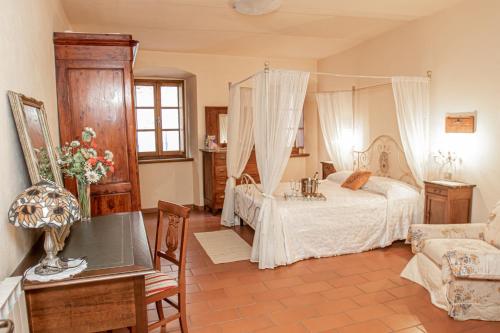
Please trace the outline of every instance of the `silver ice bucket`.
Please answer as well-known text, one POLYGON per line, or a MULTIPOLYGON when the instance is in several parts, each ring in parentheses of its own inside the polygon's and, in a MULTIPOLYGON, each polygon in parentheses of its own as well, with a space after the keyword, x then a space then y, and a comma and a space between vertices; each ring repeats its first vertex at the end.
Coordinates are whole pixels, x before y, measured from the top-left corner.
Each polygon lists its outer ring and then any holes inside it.
POLYGON ((318 193, 318 186, 319 182, 317 179, 313 179, 309 177, 307 178, 302 178, 301 181, 301 192, 303 196, 312 196, 318 193))

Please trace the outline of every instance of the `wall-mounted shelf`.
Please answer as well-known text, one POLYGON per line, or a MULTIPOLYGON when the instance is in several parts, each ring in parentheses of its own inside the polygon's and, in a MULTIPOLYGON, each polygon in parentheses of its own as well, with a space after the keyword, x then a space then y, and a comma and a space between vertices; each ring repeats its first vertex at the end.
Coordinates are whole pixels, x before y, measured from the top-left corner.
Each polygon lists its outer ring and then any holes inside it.
POLYGON ((446 133, 474 133, 476 129, 476 112, 469 113, 449 113, 446 115, 445 128, 446 133))

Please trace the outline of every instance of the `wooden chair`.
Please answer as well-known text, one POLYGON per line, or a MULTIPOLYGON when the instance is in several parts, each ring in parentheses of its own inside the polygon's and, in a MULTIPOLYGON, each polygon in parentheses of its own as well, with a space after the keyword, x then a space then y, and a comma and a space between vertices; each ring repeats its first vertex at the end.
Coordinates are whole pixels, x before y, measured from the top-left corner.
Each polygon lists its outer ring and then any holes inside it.
POLYGON ((189 221, 190 209, 186 207, 163 201, 158 201, 158 208, 157 227, 154 254, 154 264, 156 272, 145 276, 146 292, 146 304, 155 303, 159 321, 149 325, 147 330, 152 330, 161 326, 166 326, 166 324, 174 320, 179 319, 182 333, 188 333, 186 311, 186 294, 185 271, 187 236, 187 228, 189 221), (161 259, 165 259, 178 266, 178 275, 176 280, 166 274, 161 272, 161 259), (175 314, 165 317, 162 305, 163 300, 178 310, 175 314), (166 240, 166 251, 162 251, 162 241, 166 240), (177 295, 178 299, 177 304, 169 298, 177 295), (164 227, 164 217, 167 217, 168 224, 164 227), (179 235, 179 224, 182 224, 180 238, 179 235), (175 254, 178 249, 178 256, 175 254))

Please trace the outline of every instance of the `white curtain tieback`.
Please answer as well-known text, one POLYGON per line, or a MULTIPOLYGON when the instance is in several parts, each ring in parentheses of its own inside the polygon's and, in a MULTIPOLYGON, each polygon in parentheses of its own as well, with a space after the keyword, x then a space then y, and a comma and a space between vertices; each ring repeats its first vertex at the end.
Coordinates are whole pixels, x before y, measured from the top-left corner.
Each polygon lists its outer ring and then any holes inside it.
POLYGON ((275 197, 274 196, 270 194, 262 193, 262 196, 266 198, 275 199, 275 197))

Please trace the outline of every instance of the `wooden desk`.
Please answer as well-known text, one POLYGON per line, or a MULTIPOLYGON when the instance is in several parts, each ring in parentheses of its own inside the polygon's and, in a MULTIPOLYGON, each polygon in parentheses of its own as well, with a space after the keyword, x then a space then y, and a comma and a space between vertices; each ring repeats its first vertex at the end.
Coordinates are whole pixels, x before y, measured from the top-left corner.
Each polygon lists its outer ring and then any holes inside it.
MULTIPOLYGON (((144 275, 154 271, 150 250, 141 212, 132 212, 96 217, 89 223, 78 223, 73 226, 65 247, 60 255, 66 258, 87 257, 88 268, 83 272, 69 279, 42 283, 38 282, 24 281, 24 288, 26 296, 29 322, 31 332, 58 332, 97 332, 126 327, 136 327, 136 332, 147 332, 147 317, 145 299, 144 275)), ((38 262, 35 255, 31 261, 25 264, 32 266, 38 262)), ((40 259, 43 252, 38 250, 40 259)))

